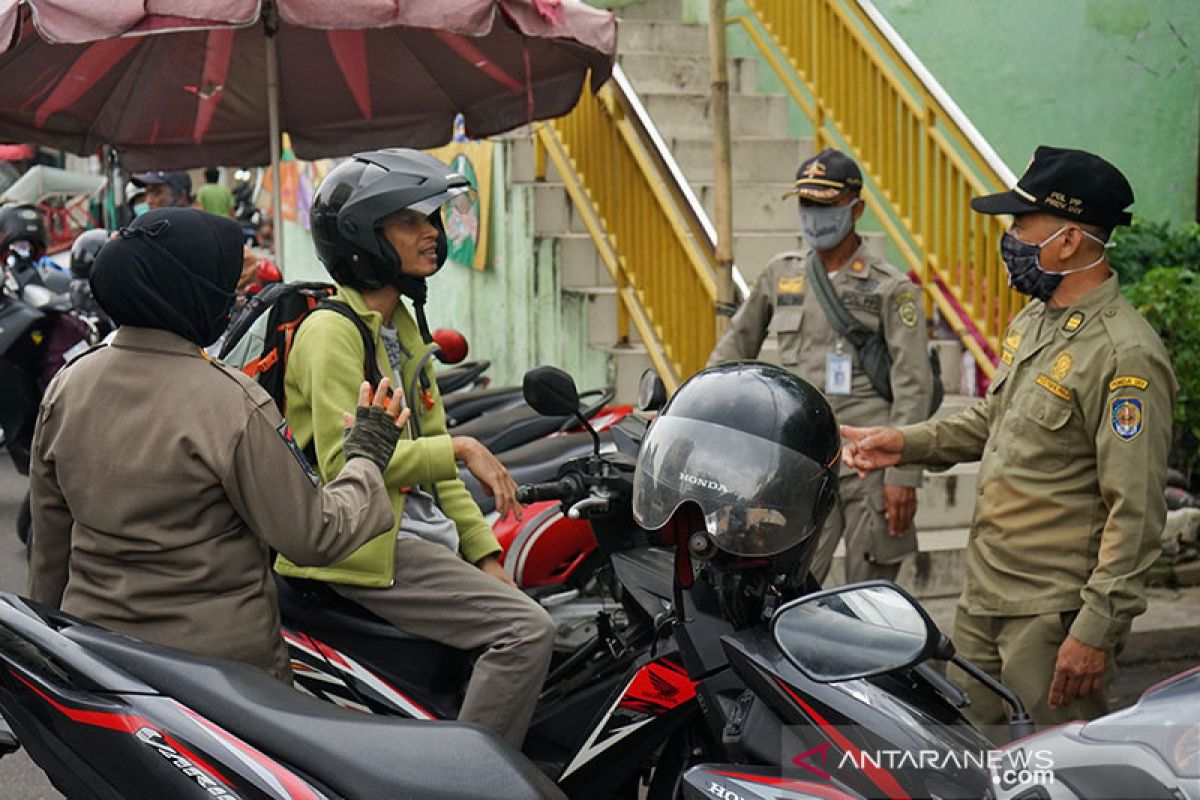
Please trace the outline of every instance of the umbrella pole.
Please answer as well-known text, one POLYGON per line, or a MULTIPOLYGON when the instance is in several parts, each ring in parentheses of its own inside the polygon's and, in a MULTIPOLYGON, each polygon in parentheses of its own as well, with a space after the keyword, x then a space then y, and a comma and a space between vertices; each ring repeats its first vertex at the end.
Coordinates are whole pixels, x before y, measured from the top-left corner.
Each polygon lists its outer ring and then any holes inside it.
POLYGON ((279 112, 280 105, 278 79, 278 67, 275 34, 270 31, 266 37, 268 114, 269 121, 270 151, 273 184, 272 191, 272 207, 273 225, 272 252, 275 262, 281 273, 284 271, 282 202, 281 191, 281 136, 279 112))

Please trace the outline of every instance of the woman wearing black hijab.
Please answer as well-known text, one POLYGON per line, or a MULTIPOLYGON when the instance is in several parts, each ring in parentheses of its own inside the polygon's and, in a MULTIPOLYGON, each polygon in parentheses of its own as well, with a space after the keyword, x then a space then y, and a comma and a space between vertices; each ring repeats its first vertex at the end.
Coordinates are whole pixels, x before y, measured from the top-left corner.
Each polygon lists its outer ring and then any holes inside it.
POLYGON ((228 323, 242 262, 242 234, 235 221, 189 209, 164 209, 145 213, 102 247, 90 280, 98 303, 120 328, 110 345, 95 348, 62 371, 45 393, 34 438, 31 483, 34 536, 30 562, 29 596, 119 632, 202 654, 228 657, 254 664, 287 679, 289 670, 269 562, 270 547, 302 563, 317 565, 341 559, 392 525, 392 511, 379 468, 387 463, 405 421, 398 392, 388 403, 385 383, 372 400, 369 385, 360 392, 358 415, 345 440, 348 465, 336 480, 321 488, 304 461, 269 396, 253 380, 208 358, 202 348, 218 339, 228 323))

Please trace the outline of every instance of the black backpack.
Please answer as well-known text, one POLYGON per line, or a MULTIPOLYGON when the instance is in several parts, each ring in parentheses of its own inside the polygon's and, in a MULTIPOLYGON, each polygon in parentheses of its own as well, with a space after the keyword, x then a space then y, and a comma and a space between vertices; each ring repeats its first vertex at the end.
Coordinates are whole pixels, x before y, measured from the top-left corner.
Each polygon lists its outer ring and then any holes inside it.
POLYGON ((281 413, 285 413, 284 379, 287 362, 297 330, 303 321, 317 309, 326 309, 340 314, 352 322, 361 335, 364 345, 364 375, 375 387, 382 378, 376 362, 374 340, 367 326, 348 305, 331 299, 337 287, 327 283, 315 282, 271 283, 252 298, 230 325, 219 351, 219 358, 257 380, 272 397, 281 413))

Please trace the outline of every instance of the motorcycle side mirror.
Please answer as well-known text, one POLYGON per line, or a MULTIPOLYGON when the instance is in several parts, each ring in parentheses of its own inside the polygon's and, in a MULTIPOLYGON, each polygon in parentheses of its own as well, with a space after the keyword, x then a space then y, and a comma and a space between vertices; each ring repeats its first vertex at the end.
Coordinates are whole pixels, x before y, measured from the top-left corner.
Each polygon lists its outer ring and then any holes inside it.
POLYGON ((636 408, 643 412, 651 412, 660 410, 667 402, 667 393, 665 385, 660 377, 653 368, 647 368, 642 374, 639 380, 636 408))
POLYGON ((445 328, 440 328, 432 332, 433 342, 439 346, 437 357, 440 362, 446 364, 459 364, 465 359, 469 351, 468 343, 464 335, 455 329, 445 328))
POLYGON ((528 405, 543 416, 570 416, 575 418, 592 434, 596 455, 600 450, 600 443, 598 433, 580 411, 580 402, 578 390, 572 377, 564 371, 556 367, 545 365, 529 370, 523 378, 523 396, 528 405))
POLYGON ((568 373, 556 367, 550 366, 539 366, 526 373, 523 379, 523 393, 526 403, 542 416, 574 416, 579 414, 579 394, 573 379, 568 373))
POLYGON ((774 641, 786 657, 809 678, 817 682, 828 683, 870 677, 910 667, 927 659, 937 652, 942 636, 930 617, 907 592, 887 581, 868 581, 808 595, 781 607, 773 616, 771 626, 774 641))

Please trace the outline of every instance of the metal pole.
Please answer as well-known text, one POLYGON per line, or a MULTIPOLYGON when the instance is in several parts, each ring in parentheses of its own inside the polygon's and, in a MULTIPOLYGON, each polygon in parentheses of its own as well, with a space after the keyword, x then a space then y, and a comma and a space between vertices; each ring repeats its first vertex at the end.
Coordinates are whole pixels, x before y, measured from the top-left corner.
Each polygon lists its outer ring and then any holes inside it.
POLYGON ((717 275, 716 333, 719 338, 728 326, 729 318, 737 306, 732 270, 733 262, 733 218, 731 141, 729 107, 729 87, 726 48, 726 17, 725 0, 709 0, 709 41, 714 153, 714 215, 717 234, 716 249, 717 275))
POLYGON ((270 151, 273 187, 272 213, 273 223, 272 254, 279 271, 284 272, 282 201, 281 194, 281 153, 280 106, 277 52, 275 38, 275 31, 268 28, 266 34, 267 84, 270 151))

